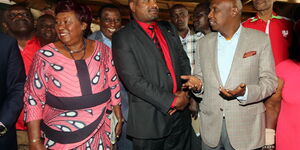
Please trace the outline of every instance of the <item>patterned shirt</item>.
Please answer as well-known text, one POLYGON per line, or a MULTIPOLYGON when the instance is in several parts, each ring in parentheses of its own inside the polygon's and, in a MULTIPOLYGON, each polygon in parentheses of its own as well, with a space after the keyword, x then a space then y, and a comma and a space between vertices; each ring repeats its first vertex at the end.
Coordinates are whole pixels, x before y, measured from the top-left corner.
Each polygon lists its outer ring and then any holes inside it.
POLYGON ((188 57, 190 61, 191 71, 192 75, 193 73, 195 62, 195 54, 197 46, 197 44, 198 40, 204 36, 204 34, 200 32, 196 33, 197 34, 192 34, 190 30, 189 31, 185 38, 183 38, 180 36, 179 36, 184 49, 187 54, 188 57))

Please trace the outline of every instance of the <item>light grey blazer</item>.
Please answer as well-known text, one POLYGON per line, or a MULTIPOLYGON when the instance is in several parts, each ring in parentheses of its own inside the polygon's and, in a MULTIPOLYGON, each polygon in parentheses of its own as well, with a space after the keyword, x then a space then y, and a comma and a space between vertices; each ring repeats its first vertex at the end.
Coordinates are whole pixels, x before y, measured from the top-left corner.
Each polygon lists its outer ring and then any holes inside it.
POLYGON ((207 35, 199 41, 198 48, 195 60, 195 75, 203 81, 204 92, 202 96, 203 100, 200 104, 200 129, 203 141, 210 147, 217 147, 220 138, 223 116, 225 113, 226 126, 230 142, 234 149, 245 150, 255 149, 263 146, 265 141, 265 108, 262 100, 272 94, 275 90, 277 86, 277 78, 275 74, 275 70, 273 57, 269 39, 267 35, 262 32, 242 27, 238 43, 228 78, 224 86, 227 89, 234 89, 241 83, 246 83, 248 90, 248 96, 246 101, 230 100, 223 99, 219 94, 219 86, 222 85, 217 60, 217 33, 212 33, 207 35), (255 50, 257 54, 243 59, 244 54, 255 50))

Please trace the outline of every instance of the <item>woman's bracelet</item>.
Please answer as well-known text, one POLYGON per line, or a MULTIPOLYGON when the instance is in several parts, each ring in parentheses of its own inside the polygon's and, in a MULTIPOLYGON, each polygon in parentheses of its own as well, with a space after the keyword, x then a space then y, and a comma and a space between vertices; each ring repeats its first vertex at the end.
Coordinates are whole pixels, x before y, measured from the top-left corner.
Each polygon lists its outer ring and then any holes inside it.
POLYGON ((265 145, 261 148, 266 149, 275 149, 275 145, 274 144, 272 145, 265 145))
POLYGON ((36 143, 41 141, 41 138, 38 138, 30 140, 30 143, 36 143))

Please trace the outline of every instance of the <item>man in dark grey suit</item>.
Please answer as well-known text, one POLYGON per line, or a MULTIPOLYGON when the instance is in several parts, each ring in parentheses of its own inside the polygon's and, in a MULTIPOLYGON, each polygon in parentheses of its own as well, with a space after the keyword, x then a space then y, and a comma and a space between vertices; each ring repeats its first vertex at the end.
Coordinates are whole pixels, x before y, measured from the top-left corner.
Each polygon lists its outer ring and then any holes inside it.
POLYGON ((16 40, 3 34, 0 34, 0 46, 1 44, 0 53, 0 149, 11 150, 17 150, 16 132, 15 125, 20 112, 23 107, 23 88, 25 80, 25 74, 23 62, 20 54, 16 40))
POLYGON ((119 31, 113 35, 112 45, 113 55, 116 67, 122 82, 129 92, 129 108, 127 134, 133 138, 133 147, 138 150, 142 149, 147 150, 181 150, 190 149, 191 120, 189 111, 186 107, 189 102, 186 92, 181 91, 181 84, 180 75, 190 74, 190 70, 189 61, 187 56, 183 49, 176 30, 172 25, 167 22, 159 22, 155 21, 158 17, 158 7, 155 0, 143 1, 145 0, 130 0, 129 4, 135 20, 132 21, 119 31))

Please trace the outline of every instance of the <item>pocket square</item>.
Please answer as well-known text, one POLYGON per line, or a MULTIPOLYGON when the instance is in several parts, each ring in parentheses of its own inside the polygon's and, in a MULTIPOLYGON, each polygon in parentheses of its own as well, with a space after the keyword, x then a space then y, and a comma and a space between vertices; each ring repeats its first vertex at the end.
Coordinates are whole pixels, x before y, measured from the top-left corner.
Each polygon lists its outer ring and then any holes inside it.
POLYGON ((244 53, 243 58, 245 58, 256 55, 256 51, 251 51, 244 53))

